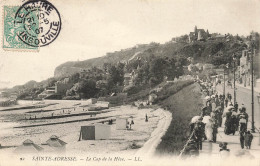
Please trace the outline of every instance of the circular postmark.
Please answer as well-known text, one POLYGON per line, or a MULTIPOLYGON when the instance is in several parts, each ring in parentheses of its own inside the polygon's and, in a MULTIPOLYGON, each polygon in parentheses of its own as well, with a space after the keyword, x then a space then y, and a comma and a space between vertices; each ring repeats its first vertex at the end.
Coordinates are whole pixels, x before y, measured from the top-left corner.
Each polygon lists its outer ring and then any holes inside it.
POLYGON ((57 9, 49 2, 45 0, 33 0, 25 3, 18 9, 15 15, 14 26, 16 29, 16 34, 20 40, 21 40, 28 45, 32 46, 33 47, 40 47, 48 45, 54 41, 58 36, 60 32, 61 28, 61 20, 60 15, 57 9))

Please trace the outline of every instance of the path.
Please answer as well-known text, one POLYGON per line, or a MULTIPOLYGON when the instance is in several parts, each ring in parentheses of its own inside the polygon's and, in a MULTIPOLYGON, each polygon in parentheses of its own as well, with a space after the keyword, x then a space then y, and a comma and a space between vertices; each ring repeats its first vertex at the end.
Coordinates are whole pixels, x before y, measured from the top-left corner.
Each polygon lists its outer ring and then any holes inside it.
MULTIPOLYGON (((259 134, 258 132, 254 133, 253 132, 254 138, 252 143, 252 147, 250 150, 244 149, 242 151, 240 144, 240 140, 239 133, 237 132, 233 135, 225 135, 224 132, 224 126, 223 126, 219 128, 218 127, 217 143, 212 143, 205 141, 203 143, 203 149, 201 153, 200 157, 210 156, 214 159, 221 159, 221 157, 219 151, 219 143, 222 142, 226 142, 228 143, 228 147, 230 150, 230 155, 234 157, 243 158, 242 156, 238 156, 238 154, 243 152, 251 154, 254 158, 260 161, 260 139, 259 134), (212 153, 211 151, 212 148, 212 153)), ((240 107, 242 103, 246 106, 248 115, 249 115, 249 120, 251 121, 252 116, 251 109, 251 91, 248 89, 241 87, 237 87, 236 95, 237 93, 236 99, 240 107)), ((259 127, 260 118, 260 114, 259 105, 257 101, 257 95, 255 92, 255 122, 255 126, 259 127)), ((219 85, 216 89, 220 95, 223 91, 223 85, 219 85)), ((233 100, 233 90, 235 90, 230 88, 231 87, 226 87, 226 93, 228 92, 232 94, 232 98, 233 100)), ((248 128, 249 129, 251 129, 251 125, 249 121, 248 128)), ((250 157, 248 156, 244 156, 244 158, 250 159, 250 157)))
POLYGON ((143 156, 145 155, 147 157, 152 156, 155 154, 156 148, 159 144, 161 142, 161 138, 163 137, 167 130, 171 122, 172 118, 172 114, 168 111, 162 110, 164 109, 158 108, 160 109, 155 110, 156 112, 160 117, 160 119, 157 125, 157 127, 152 133, 149 139, 143 146, 143 147, 136 152, 136 156, 143 156))

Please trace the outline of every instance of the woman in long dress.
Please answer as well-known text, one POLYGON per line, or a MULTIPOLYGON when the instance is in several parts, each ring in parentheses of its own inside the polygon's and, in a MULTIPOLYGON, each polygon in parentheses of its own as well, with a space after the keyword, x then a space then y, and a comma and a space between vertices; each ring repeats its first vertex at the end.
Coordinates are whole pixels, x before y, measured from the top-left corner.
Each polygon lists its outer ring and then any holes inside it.
POLYGON ((213 123, 212 119, 208 119, 210 120, 206 123, 205 128, 205 134, 207 138, 208 141, 213 141, 213 123))

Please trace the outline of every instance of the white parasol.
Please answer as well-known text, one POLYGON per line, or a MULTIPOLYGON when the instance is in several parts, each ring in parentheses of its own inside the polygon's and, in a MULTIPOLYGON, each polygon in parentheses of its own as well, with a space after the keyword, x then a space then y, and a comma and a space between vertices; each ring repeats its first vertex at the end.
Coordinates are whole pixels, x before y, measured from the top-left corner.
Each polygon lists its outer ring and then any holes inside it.
POLYGON ((191 123, 196 123, 200 117, 201 116, 195 116, 191 119, 191 123))
POLYGON ((210 96, 207 96, 203 99, 209 100, 210 98, 210 96))
POLYGON ((211 119, 211 117, 209 116, 204 116, 202 122, 205 123, 209 123, 209 119, 211 119))

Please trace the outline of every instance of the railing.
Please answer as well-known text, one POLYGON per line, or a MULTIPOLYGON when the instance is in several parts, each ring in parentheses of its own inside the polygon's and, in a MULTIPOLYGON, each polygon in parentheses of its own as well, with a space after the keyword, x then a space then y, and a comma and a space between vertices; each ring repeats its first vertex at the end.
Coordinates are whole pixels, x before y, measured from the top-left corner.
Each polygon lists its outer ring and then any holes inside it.
POLYGON ((188 140, 181 151, 180 152, 179 157, 181 157, 187 146, 191 139, 193 135, 195 130, 193 128, 192 134, 191 132, 190 136, 188 140))

